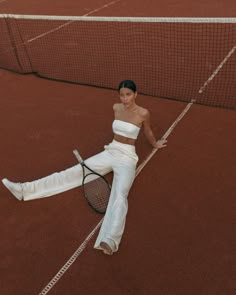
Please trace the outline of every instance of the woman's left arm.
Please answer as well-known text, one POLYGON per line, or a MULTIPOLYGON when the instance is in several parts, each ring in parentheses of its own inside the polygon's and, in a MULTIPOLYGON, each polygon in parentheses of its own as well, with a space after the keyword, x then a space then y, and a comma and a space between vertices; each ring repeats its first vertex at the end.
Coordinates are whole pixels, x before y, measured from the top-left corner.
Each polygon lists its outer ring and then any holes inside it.
POLYGON ((144 133, 150 143, 154 148, 158 148, 159 149, 165 147, 166 147, 167 140, 163 139, 157 141, 153 133, 151 126, 150 114, 148 110, 145 110, 144 114, 143 115, 144 120, 143 123, 144 129, 144 133))

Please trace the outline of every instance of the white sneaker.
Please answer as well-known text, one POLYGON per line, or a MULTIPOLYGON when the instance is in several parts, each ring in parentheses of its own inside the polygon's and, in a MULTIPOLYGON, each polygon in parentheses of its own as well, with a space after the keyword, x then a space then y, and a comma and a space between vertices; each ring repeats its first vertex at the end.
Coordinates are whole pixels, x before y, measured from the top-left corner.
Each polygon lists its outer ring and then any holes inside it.
POLYGON ((21 183, 16 183, 12 182, 5 178, 1 180, 3 181, 2 182, 5 186, 19 201, 23 200, 23 188, 21 183))

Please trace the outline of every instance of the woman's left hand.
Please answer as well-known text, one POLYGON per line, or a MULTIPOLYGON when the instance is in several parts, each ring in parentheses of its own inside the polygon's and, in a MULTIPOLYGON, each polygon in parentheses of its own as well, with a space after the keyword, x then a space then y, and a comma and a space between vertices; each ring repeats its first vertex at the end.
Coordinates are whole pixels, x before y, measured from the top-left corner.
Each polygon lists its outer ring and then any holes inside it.
POLYGON ((167 140, 165 139, 161 139, 160 141, 159 139, 154 147, 160 149, 166 147, 167 146, 166 142, 167 144, 167 140))

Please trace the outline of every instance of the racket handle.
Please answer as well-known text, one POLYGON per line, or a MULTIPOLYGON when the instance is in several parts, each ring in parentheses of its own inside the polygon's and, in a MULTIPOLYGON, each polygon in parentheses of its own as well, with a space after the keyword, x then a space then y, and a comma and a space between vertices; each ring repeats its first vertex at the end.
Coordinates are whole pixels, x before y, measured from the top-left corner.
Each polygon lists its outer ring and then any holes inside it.
POLYGON ((79 162, 79 163, 83 163, 83 160, 78 151, 79 150, 74 149, 73 152, 75 156, 79 162))

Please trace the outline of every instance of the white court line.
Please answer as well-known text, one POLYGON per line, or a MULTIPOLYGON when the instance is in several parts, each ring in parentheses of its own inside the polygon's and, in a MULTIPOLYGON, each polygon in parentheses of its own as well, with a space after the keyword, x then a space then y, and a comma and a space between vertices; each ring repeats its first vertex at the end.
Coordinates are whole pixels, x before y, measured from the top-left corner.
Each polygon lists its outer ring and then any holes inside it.
MULTIPOLYGON (((169 128, 163 136, 162 139, 167 139, 167 138, 172 132, 176 126, 185 115, 188 111, 195 101, 196 100, 192 100, 190 104, 189 102, 188 104, 178 117, 169 128)), ((144 163, 140 164, 136 171, 136 177, 146 165, 158 150, 158 149, 155 148, 143 162, 144 163)))
POLYGON ((208 79, 199 90, 198 93, 203 93, 203 92, 208 85, 215 77, 225 64, 229 59, 236 49, 236 46, 234 46, 225 57, 219 65, 208 79))
MULTIPOLYGON (((74 22, 75 22, 75 20, 71 20, 60 26, 54 29, 44 33, 38 36, 28 40, 23 44, 25 44, 29 43, 45 36, 51 33, 53 33, 66 26, 74 22)), ((84 17, 88 16, 103 9, 115 4, 116 3, 122 1, 120 0, 115 0, 113 1, 108 3, 102 6, 87 13, 81 16, 84 17)))
MULTIPOLYGON (((64 265, 57 273, 53 278, 39 294, 40 295, 46 295, 62 277, 70 267, 76 260, 82 252, 84 250, 91 239, 100 227, 103 221, 104 217, 103 217, 82 243, 77 249, 74 253, 64 265)), ((192 99, 191 103, 188 103, 184 110, 181 113, 169 128, 163 136, 162 139, 167 139, 167 138, 172 132, 176 126, 186 114, 189 110, 195 101, 193 100, 192 99)), ((136 171, 136 177, 146 165, 158 150, 158 149, 155 148, 143 162, 144 163, 140 164, 136 171)))
MULTIPOLYGON (((53 33, 70 24, 76 21, 76 19, 71 19, 73 20, 68 21, 62 25, 52 30, 48 31, 33 38, 28 40, 23 43, 24 45, 36 40, 45 36, 51 33, 53 33)), ((89 12, 79 17, 85 18, 90 15, 114 4, 121 1, 122 0, 115 0, 113 1, 108 3, 96 9, 92 10, 89 12)), ((17 19, 19 15, 13 15, 7 14, 5 15, 0 15, 2 17, 12 17, 17 19)), ((32 15, 28 17, 30 18, 24 18, 26 19, 37 19, 37 18, 37 16, 33 16, 36 17, 36 18, 31 18, 32 16, 32 15)), ((4 52, 8 52, 11 50, 15 48, 13 47, 12 47, 7 50, 4 52)), ((43 20, 44 19, 48 19, 48 17, 44 15, 45 16, 41 16, 43 20)), ((8 0, 4 0, 2 1, 6 1, 8 0)), ((61 20, 63 20, 63 16, 62 18, 61 20)), ((58 18, 60 19, 60 17, 58 18)), ((71 18, 73 18, 72 16, 71 18)))
POLYGON ((99 11, 103 9, 108 7, 109 6, 114 5, 116 3, 122 1, 120 0, 115 0, 111 2, 110 2, 107 4, 106 4, 103 6, 99 8, 93 10, 88 13, 83 15, 83 16, 87 16, 99 11))

